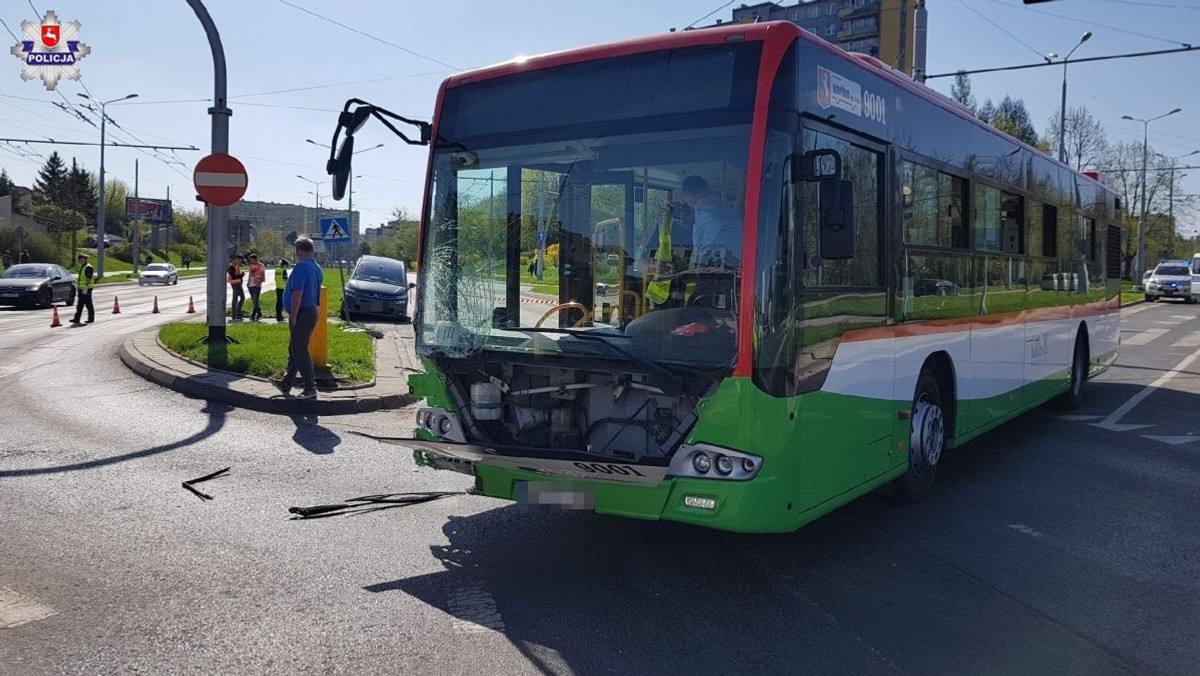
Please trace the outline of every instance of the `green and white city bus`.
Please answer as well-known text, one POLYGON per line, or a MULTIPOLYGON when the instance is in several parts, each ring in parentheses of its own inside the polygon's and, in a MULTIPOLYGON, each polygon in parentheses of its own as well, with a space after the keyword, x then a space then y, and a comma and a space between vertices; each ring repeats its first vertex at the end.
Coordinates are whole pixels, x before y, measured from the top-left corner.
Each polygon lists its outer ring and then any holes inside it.
POLYGON ((1087 379, 1116 359, 1119 338, 1119 201, 1103 184, 976 120, 971 112, 870 57, 842 52, 787 22, 770 22, 690 31, 524 59, 453 76, 440 87, 434 122, 422 130, 432 145, 422 224, 414 329, 426 373, 410 377, 412 393, 425 399, 410 446, 420 464, 472 474, 479 494, 539 504, 561 502, 611 515, 670 520, 741 532, 788 532, 880 486, 915 499, 930 489, 942 453, 1055 397, 1077 402, 1087 379))

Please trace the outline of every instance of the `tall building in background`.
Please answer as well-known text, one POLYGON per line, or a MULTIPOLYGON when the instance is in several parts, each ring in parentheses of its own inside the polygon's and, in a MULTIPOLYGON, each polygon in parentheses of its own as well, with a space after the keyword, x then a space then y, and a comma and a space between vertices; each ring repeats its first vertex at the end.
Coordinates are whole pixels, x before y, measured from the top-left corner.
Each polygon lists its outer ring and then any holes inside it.
POLYGON ((848 51, 866 53, 911 76, 913 71, 914 20, 915 0, 800 0, 797 4, 787 6, 771 1, 751 5, 743 4, 733 10, 732 21, 737 24, 779 20, 789 21, 848 51))

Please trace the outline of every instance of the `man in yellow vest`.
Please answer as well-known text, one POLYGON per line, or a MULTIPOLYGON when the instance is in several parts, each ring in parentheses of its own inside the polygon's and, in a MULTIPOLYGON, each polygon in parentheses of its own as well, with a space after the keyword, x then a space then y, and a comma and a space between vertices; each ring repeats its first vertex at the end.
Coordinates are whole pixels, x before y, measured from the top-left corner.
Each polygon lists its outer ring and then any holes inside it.
POLYGON ((77 325, 81 323, 82 314, 85 307, 87 311, 87 324, 93 323, 95 314, 92 294, 95 283, 94 267, 88 263, 87 256, 80 253, 77 257, 78 266, 76 288, 77 286, 77 305, 75 315, 71 322, 77 325))
POLYGON ((289 261, 285 258, 281 258, 274 272, 276 301, 276 322, 283 322, 284 300, 284 292, 288 275, 288 271, 289 261))

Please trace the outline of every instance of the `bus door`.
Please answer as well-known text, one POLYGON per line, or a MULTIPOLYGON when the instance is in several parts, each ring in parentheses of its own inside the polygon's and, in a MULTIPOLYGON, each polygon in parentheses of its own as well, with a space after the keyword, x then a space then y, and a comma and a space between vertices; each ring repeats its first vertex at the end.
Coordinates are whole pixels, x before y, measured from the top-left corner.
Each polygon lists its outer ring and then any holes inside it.
POLYGON ((888 328, 888 298, 884 278, 888 236, 885 211, 885 146, 813 121, 806 121, 802 136, 805 172, 813 172, 798 182, 801 220, 794 317, 798 351, 795 368, 797 394, 820 389, 807 396, 801 408, 797 447, 809 448, 815 471, 806 480, 811 496, 828 498, 881 473, 905 459, 904 455, 893 452, 892 436, 896 417, 895 399, 910 399, 911 392, 893 393, 896 357, 894 336, 888 328), (822 240, 820 211, 831 192, 821 181, 836 171, 840 162, 841 179, 853 186, 853 254, 832 258, 822 240))
POLYGON ((599 323, 620 325, 636 316, 637 298, 628 276, 633 250, 634 193, 632 171, 572 174, 563 197, 563 235, 561 239, 561 276, 559 284, 559 301, 564 304, 577 304, 560 313, 559 325, 572 326, 578 323, 599 323))

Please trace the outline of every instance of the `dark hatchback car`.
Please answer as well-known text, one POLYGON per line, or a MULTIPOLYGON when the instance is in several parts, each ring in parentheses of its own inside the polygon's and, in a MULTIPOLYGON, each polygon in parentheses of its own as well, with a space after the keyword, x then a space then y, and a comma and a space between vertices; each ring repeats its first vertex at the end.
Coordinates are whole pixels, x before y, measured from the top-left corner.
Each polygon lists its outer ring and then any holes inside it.
POLYGON ((353 271, 344 288, 344 296, 341 311, 342 317, 347 319, 361 315, 389 316, 404 320, 408 319, 408 290, 416 285, 408 283, 406 267, 403 262, 394 259, 364 254, 356 263, 353 271))
POLYGON ((74 303, 76 291, 75 279, 67 270, 58 265, 29 263, 11 266, 0 275, 0 305, 21 305, 29 307, 43 306, 47 308, 58 301, 70 305, 74 303))

